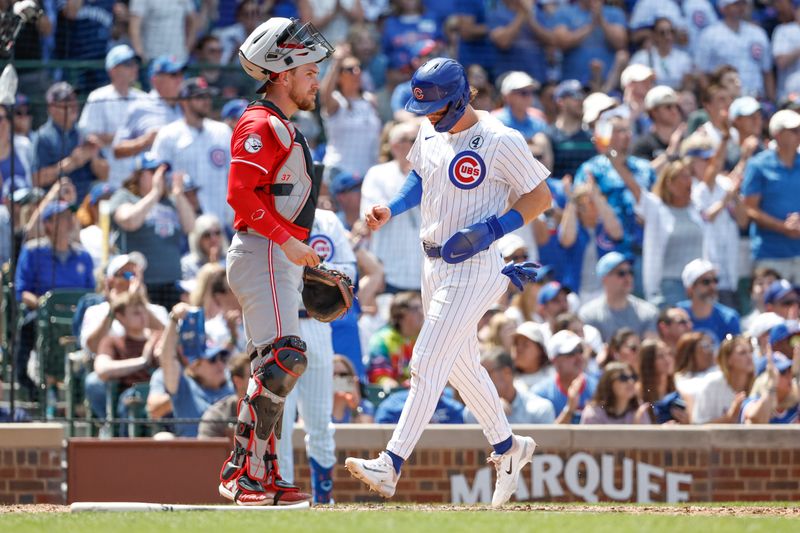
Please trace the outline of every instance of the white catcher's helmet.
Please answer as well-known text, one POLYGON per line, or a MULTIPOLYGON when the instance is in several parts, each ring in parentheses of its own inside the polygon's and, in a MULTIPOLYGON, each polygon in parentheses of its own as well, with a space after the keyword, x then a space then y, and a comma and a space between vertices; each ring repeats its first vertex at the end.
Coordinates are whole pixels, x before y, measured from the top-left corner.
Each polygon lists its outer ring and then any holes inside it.
POLYGON ((270 73, 280 73, 307 64, 316 63, 325 59, 333 53, 334 49, 311 23, 302 24, 296 19, 273 17, 258 26, 247 38, 239 49, 240 62, 247 74, 259 81, 268 80, 270 73))

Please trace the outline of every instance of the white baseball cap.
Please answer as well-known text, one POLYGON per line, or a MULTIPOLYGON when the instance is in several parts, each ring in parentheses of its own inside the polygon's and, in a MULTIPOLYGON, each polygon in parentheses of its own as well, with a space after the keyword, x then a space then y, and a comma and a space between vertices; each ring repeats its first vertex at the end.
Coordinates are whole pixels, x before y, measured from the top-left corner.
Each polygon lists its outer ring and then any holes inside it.
POLYGON ((511 71, 502 80, 500 92, 504 96, 516 90, 531 87, 535 89, 539 87, 539 84, 536 80, 526 73, 522 71, 511 71))
POLYGON ((543 346, 544 348, 544 337, 539 324, 531 321, 525 321, 516 328, 514 335, 518 335, 526 338, 543 346))
POLYGON ((705 274, 716 270, 715 266, 708 260, 698 258, 688 263, 683 269, 681 277, 683 284, 686 289, 691 288, 697 280, 705 274))
POLYGON ((661 105, 672 104, 679 104, 678 95, 670 86, 660 85, 649 90, 645 97, 644 103, 647 111, 649 111, 661 105))
POLYGON ((586 97, 583 102, 583 120, 584 124, 590 125, 598 119, 601 113, 609 109, 619 105, 619 101, 616 99, 604 93, 599 92, 595 92, 586 97))
POLYGON ((498 240, 498 248, 503 258, 510 257, 517 249, 528 249, 524 239, 517 235, 512 233, 504 235, 501 239, 498 240))
POLYGON ((106 277, 112 277, 127 264, 132 263, 138 266, 144 271, 147 267, 148 263, 144 255, 135 251, 128 254, 124 254, 118 255, 109 261, 106 271, 106 277))
POLYGON ((561 330, 553 335, 547 342, 547 350, 548 356, 551 361, 555 360, 558 356, 571 354, 582 344, 583 340, 576 334, 569 330, 561 330))
POLYGON ((780 110, 773 115, 769 122, 769 135, 774 138, 779 132, 785 129, 794 129, 800 127, 800 114, 791 110, 780 110))
POLYGON ((623 89, 633 82, 640 82, 656 76, 652 68, 642 64, 632 64, 625 68, 622 73, 620 78, 620 82, 623 89))
POLYGON ((737 118, 744 116, 750 116, 762 109, 761 108, 761 104, 756 99, 751 96, 743 96, 734 100, 729 107, 728 114, 729 112, 729 120, 733 121, 737 118))
POLYGON ((763 312, 754 319, 747 331, 748 335, 756 338, 770 331, 775 326, 785 323, 785 319, 773 312, 763 312))

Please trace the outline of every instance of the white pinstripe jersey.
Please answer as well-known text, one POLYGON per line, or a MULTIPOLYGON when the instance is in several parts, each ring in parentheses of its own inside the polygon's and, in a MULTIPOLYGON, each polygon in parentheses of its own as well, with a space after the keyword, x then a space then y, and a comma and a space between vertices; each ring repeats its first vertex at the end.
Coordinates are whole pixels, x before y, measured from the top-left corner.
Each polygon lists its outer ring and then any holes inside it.
POLYGON ((519 132, 507 127, 486 113, 479 112, 480 120, 470 128, 455 134, 437 133, 427 119, 423 122, 408 158, 422 179, 421 228, 420 236, 422 240, 442 244, 458 230, 507 211, 509 194, 512 190, 519 196, 531 191, 549 176, 549 170, 532 156, 525 140, 519 132))
POLYGON ((315 219, 309 237, 309 246, 315 250, 322 260, 323 265, 340 271, 348 276, 355 284, 356 264, 356 259, 348 238, 347 231, 334 212, 317 208, 315 212, 315 219))
MULTIPOLYGON (((415 207, 390 219, 381 229, 370 236, 369 249, 383 263, 385 279, 387 283, 399 288, 419 290, 421 285, 421 271, 423 256, 419 240, 420 226, 420 207, 415 207)), ((365 213, 375 205, 388 205, 397 194, 408 176, 403 174, 396 160, 370 167, 364 179, 361 190, 361 212, 365 213)))

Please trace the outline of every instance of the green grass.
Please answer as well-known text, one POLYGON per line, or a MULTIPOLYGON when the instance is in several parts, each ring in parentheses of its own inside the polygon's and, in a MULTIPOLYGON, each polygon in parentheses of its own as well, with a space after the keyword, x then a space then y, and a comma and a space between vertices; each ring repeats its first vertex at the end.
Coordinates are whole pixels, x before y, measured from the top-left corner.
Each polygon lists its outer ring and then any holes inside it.
POLYGON ((529 512, 449 511, 425 512, 401 510, 374 510, 376 511, 324 512, 311 511, 262 513, 196 512, 156 513, 9 514, 0 516, 0 531, 12 533, 39 532, 55 533, 70 532, 90 533, 161 532, 228 532, 239 533, 304 532, 365 533, 372 532, 447 533, 459 531, 476 531, 496 533, 548 532, 567 533, 622 533, 635 532, 658 533, 680 533, 695 531, 704 533, 757 532, 781 533, 800 531, 800 520, 765 516, 684 516, 601 513, 567 513, 533 511, 529 512))

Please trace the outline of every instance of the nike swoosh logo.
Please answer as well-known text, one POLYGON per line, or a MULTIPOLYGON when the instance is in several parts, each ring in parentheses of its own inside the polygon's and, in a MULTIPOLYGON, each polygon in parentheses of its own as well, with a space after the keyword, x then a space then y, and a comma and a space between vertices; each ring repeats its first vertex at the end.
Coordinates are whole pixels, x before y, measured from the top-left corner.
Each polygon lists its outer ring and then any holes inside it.
POLYGON ((430 135, 432 136, 428 136, 424 138, 424 140, 428 140, 436 136, 434 135, 430 135))
POLYGON ((469 252, 461 252, 463 253, 455 254, 451 254, 451 256, 449 256, 453 259, 456 259, 464 256, 469 254, 469 252))
POLYGON ((512 471, 513 462, 513 458, 510 459, 508 470, 507 468, 506 473, 506 474, 510 475, 512 471))
POLYGON ((366 470, 373 472, 384 474, 386 473, 385 471, 377 469, 374 469, 367 466, 362 466, 363 469, 366 470))

